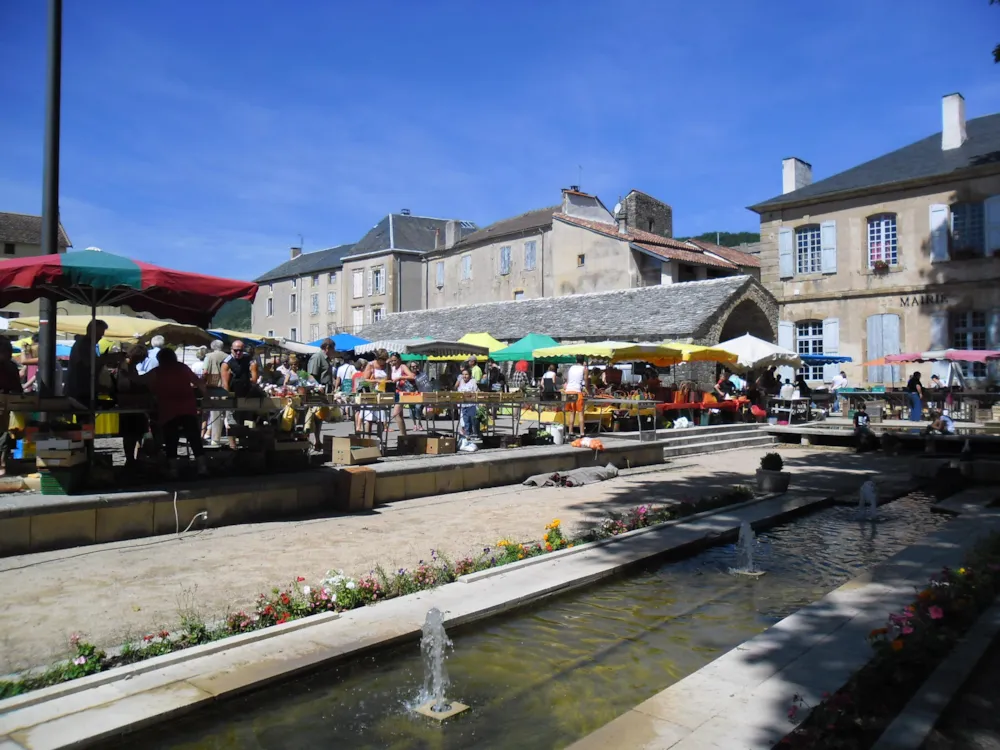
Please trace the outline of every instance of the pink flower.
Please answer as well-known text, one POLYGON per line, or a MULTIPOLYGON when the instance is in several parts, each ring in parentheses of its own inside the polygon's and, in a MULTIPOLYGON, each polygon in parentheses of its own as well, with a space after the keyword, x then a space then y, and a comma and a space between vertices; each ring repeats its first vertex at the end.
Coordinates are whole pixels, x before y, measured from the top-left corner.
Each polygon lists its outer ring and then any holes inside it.
POLYGON ((82 656, 80 656, 73 660, 73 664, 80 666, 84 665, 86 662, 86 657, 82 656))
POLYGON ((914 632, 914 628, 908 624, 904 624, 901 631, 903 635, 909 635, 914 632))
POLYGON ((936 620, 944 618, 944 613, 942 609, 938 606, 935 605, 928 608, 928 614, 932 620, 936 620))
POLYGON ((74 633, 69 638, 70 645, 76 649, 81 641, 81 635, 74 633))

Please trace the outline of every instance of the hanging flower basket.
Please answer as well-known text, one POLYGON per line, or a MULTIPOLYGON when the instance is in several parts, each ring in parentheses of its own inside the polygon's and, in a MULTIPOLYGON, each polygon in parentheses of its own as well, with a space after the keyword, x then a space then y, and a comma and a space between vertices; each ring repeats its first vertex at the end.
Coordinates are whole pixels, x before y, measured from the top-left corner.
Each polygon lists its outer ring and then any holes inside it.
POLYGON ((883 274, 888 273, 890 269, 890 265, 886 261, 882 260, 876 260, 873 264, 873 269, 876 274, 883 274))

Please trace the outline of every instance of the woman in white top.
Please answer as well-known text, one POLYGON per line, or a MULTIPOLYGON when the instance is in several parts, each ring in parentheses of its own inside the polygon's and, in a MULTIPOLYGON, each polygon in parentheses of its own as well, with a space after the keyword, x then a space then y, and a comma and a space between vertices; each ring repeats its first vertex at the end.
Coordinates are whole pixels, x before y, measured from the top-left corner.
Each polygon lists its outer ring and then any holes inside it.
MULTIPOLYGON (((477 406, 473 404, 463 404, 460 408, 460 423, 459 434, 466 437, 477 437, 479 433, 477 415, 477 406)), ((461 393, 474 393, 478 391, 478 384, 472 377, 471 369, 466 365, 461 371, 457 384, 457 391, 461 393)))
MULTIPOLYGON (((362 379, 371 382, 387 381, 389 377, 386 366, 387 353, 383 350, 377 350, 374 358, 366 367, 362 379)), ((362 410, 362 419, 365 425, 365 432, 370 437, 375 423, 382 424, 387 418, 386 410, 368 408, 362 410)))
POLYGON ((398 393, 412 389, 411 386, 415 379, 414 373, 403 363, 399 354, 394 352, 390 355, 389 362, 391 378, 395 386, 397 404, 392 408, 392 416, 396 422, 401 436, 406 436, 406 429, 402 405, 398 403, 398 393))
POLYGON ((564 392, 569 395, 565 405, 565 411, 570 417, 567 432, 571 435, 579 414, 579 434, 582 438, 585 432, 584 411, 584 394, 586 386, 587 372, 585 356, 577 355, 576 362, 568 370, 564 392))
POLYGON ((282 387, 293 387, 297 386, 299 381, 297 356, 293 354, 276 369, 282 379, 281 383, 282 387))

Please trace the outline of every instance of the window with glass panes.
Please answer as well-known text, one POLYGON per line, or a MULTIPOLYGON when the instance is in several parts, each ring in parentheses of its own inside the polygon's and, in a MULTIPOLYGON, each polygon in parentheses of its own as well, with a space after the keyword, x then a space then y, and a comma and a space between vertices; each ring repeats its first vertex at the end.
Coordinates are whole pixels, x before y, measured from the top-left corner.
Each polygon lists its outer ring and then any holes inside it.
POLYGON ((819 225, 814 225, 796 229, 796 274, 820 273, 822 265, 821 240, 821 231, 819 225))
MULTIPOLYGON (((823 354, 823 326, 822 321, 807 321, 796 324, 796 351, 800 354, 823 354)), ((814 380, 823 380, 823 365, 817 365, 810 366, 805 365, 798 371, 807 381, 814 380)))
MULTIPOLYGON (((954 349, 973 350, 985 350, 987 346, 987 320, 985 312, 968 311, 954 314, 953 323, 952 345, 954 349)), ((959 363, 963 373, 967 377, 983 378, 987 376, 987 369, 985 363, 959 363)))
POLYGON ((536 241, 532 240, 524 243, 525 258, 524 261, 524 270, 529 271, 534 270, 536 266, 536 241))
POLYGON ((868 264, 870 269, 879 260, 891 266, 897 265, 898 261, 897 228, 896 217, 893 213, 868 218, 868 264))
POLYGON ((964 251, 983 254, 985 245, 984 212, 984 204, 980 202, 955 203, 951 207, 951 222, 952 236, 951 245, 953 251, 964 251))

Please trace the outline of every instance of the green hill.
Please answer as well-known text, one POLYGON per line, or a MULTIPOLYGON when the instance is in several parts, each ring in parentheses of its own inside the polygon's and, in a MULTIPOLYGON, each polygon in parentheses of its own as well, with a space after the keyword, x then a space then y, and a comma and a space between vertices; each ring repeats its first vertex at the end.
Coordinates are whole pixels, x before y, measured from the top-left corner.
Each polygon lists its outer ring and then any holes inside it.
POLYGON ((234 300, 224 304, 212 320, 212 327, 245 332, 251 332, 251 317, 252 303, 246 300, 234 300))

